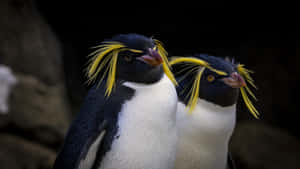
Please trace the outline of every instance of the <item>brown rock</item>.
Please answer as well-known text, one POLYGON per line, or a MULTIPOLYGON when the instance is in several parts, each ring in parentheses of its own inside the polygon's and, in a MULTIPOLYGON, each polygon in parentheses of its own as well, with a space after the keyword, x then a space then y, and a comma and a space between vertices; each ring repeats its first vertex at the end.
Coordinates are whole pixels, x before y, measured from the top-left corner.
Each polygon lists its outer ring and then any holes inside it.
POLYGON ((62 84, 58 84, 54 86, 49 86, 40 81, 33 76, 23 75, 18 74, 17 77, 19 81, 12 93, 10 102, 11 104, 11 110, 6 119, 7 120, 22 131, 31 134, 40 141, 44 143, 51 144, 59 143, 63 140, 64 136, 70 122, 69 110, 66 102, 66 98, 64 89, 62 84))
POLYGON ((0 64, 0 114, 4 114, 8 113, 9 109, 9 106, 8 99, 10 95, 11 91, 13 87, 16 83, 17 82, 16 78, 13 74, 9 67, 0 64))
POLYGON ((1 0, 0 3, 0 63, 8 65, 16 72, 21 72, 27 74, 31 74, 35 76, 48 84, 54 84, 62 79, 61 56, 61 52, 60 45, 54 34, 35 8, 34 0, 1 0))
POLYGON ((281 129, 258 122, 242 122, 238 124, 236 129, 232 137, 230 147, 236 162, 239 166, 236 168, 251 169, 300 169, 300 163, 299 159, 300 155, 300 140, 297 138, 292 136, 287 132, 281 129))
POLYGON ((69 109, 66 97, 61 60, 62 60, 62 54, 60 44, 55 35, 38 11, 34 0, 0 0, 0 63, 7 65, 17 74, 18 84, 12 92, 10 102, 10 110, 9 114, 0 116, 0 129, 5 130, 7 127, 11 133, 18 135, 28 135, 28 138, 33 138, 40 142, 48 144, 56 144, 62 141, 65 133, 70 122, 69 109))
POLYGON ((52 151, 47 148, 33 143, 18 137, 6 134, 0 134, 0 160, 1 168, 6 169, 51 169, 56 156, 55 152, 52 151))

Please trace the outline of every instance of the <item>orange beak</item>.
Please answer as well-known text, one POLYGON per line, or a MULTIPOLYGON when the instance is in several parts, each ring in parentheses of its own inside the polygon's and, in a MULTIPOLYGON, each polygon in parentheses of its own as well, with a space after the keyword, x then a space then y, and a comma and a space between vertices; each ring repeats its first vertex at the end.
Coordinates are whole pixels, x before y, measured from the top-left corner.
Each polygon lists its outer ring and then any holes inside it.
POLYGON ((242 76, 237 73, 238 72, 234 72, 229 76, 231 77, 227 77, 222 79, 224 83, 233 88, 238 88, 247 86, 246 85, 246 83, 242 76))
POLYGON ((162 58, 157 51, 154 50, 150 48, 148 50, 148 54, 144 55, 141 55, 143 56, 137 58, 137 59, 142 61, 148 64, 153 66, 157 66, 161 64, 163 62, 162 58))

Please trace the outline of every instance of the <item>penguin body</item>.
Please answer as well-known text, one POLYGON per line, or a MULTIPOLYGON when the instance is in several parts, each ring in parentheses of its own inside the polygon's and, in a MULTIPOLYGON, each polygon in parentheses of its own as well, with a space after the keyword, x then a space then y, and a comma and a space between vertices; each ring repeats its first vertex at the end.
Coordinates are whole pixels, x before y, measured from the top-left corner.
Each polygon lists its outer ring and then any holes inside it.
POLYGON ((117 127, 118 113, 121 111, 122 105, 125 101, 130 99, 133 95, 134 91, 126 87, 120 86, 115 87, 118 92, 111 93, 113 94, 108 100, 104 95, 105 92, 104 85, 99 86, 95 85, 90 90, 87 95, 79 113, 78 112, 76 119, 72 123, 68 132, 61 150, 56 159, 54 169, 73 168, 83 169, 84 168, 97 168, 97 161, 102 159, 105 153, 110 150, 111 144, 117 132, 118 126, 117 127), (105 137, 101 136, 105 133, 105 137))
POLYGON ((130 169, 140 169, 144 168, 155 169, 164 169, 173 168, 176 151, 176 141, 177 137, 175 121, 176 119, 175 115, 177 102, 176 97, 176 90, 172 86, 171 82, 165 75, 158 83, 151 85, 141 85, 136 83, 126 82, 123 85, 135 90, 135 93, 131 99, 126 101, 122 106, 122 108, 119 114, 118 123, 119 128, 117 134, 118 138, 113 142, 110 150, 103 159, 102 166, 98 169, 108 169, 106 168, 119 169, 123 168, 130 169))
MULTIPOLYGON (((116 63, 116 70, 107 74, 108 78, 99 84, 95 84, 89 92, 77 117, 72 124, 67 135, 63 146, 55 162, 54 169, 153 169, 173 169, 175 157, 177 136, 176 125, 177 96, 175 87, 172 82, 165 74, 161 65, 162 61, 159 54, 155 49, 155 44, 153 40, 137 34, 130 34, 126 35, 120 35, 107 42, 101 50, 99 56, 103 56, 101 52, 107 52, 104 50, 109 50, 112 61, 107 63, 111 66, 106 70, 110 71, 114 69, 114 63, 116 63), (115 50, 119 50, 118 57, 115 50), (115 82, 110 81, 115 78, 115 82), (110 86, 111 91, 107 90, 110 86)), ((99 57, 97 56, 93 63, 97 62, 99 57)))
MULTIPOLYGON (((194 109, 191 111, 189 105, 188 98, 191 92, 189 89, 193 88, 193 82, 199 71, 193 72, 189 70, 195 70, 195 67, 179 67, 183 65, 174 65, 174 74, 177 74, 176 79, 180 82, 177 91, 179 99, 178 102, 177 115, 176 115, 178 131, 178 140, 175 164, 175 169, 225 169, 226 167, 229 141, 234 129, 236 121, 236 104, 239 92, 238 87, 243 84, 243 80, 236 72, 235 65, 223 59, 211 56, 201 54, 194 57, 205 61, 211 65, 215 69, 225 72, 228 75, 219 75, 209 69, 205 69, 200 77, 200 81, 199 92, 194 109), (228 85, 226 80, 229 80, 232 84, 228 85)), ((182 64, 185 66, 189 64, 182 64)))
POLYGON ((179 139, 178 142, 175 169, 225 169, 227 159, 228 147, 228 143, 234 129, 236 116, 236 106, 234 105, 225 107, 217 106, 213 104, 202 99, 198 99, 197 104, 193 112, 188 112, 189 108, 182 102, 178 102, 177 118, 178 134, 179 139))

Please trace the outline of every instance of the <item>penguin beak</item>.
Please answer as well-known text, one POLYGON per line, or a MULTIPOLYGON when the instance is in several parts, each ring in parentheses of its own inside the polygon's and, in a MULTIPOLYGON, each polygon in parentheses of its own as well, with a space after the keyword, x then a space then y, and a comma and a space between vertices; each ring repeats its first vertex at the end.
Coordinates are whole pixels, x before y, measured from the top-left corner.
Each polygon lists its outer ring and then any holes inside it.
POLYGON ((153 66, 157 66, 161 64, 163 62, 162 58, 156 50, 149 48, 148 50, 148 54, 144 55, 140 56, 142 57, 137 57, 137 59, 148 64, 153 66))
POLYGON ((230 76, 231 77, 222 78, 223 82, 229 86, 233 88, 237 88, 244 87, 246 86, 246 82, 245 81, 237 72, 233 72, 230 76))

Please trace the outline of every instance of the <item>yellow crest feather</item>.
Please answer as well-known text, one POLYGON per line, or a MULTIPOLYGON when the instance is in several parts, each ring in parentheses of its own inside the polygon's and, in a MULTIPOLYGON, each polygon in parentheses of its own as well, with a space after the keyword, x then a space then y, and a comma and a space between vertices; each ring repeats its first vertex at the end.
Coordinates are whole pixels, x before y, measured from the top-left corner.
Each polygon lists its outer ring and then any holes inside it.
MULTIPOLYGON (((240 89, 244 102, 252 115, 257 119, 259 118, 259 113, 255 107, 253 105, 247 94, 248 92, 254 100, 258 100, 257 99, 253 93, 247 85, 247 83, 245 87, 241 87, 240 89)), ((244 69, 244 65, 240 64, 237 65, 237 70, 239 74, 245 78, 246 82, 247 82, 253 87, 256 89, 258 88, 254 85, 254 81, 250 75, 250 73, 252 73, 254 72, 249 70, 245 68, 244 69)))
POLYGON ((94 48, 99 48, 89 55, 93 57, 89 60, 89 66, 88 64, 87 71, 88 83, 94 82, 97 78, 97 77, 100 72, 105 66, 106 65, 108 65, 105 70, 100 80, 99 85, 107 74, 107 76, 108 76, 106 84, 106 90, 105 95, 108 96, 110 95, 113 89, 115 82, 116 67, 117 61, 118 53, 126 48, 124 45, 119 42, 109 41, 111 42, 104 42, 103 44, 93 47, 94 48))
POLYGON ((105 56, 109 53, 113 51, 114 50, 119 49, 125 47, 124 45, 118 42, 105 42, 104 44, 100 45, 99 45, 93 48, 100 48, 93 53, 94 57, 92 57, 91 62, 92 62, 88 68, 88 77, 90 77, 96 72, 96 68, 97 68, 100 62, 103 58, 105 56))
POLYGON ((157 48, 159 54, 162 58, 163 60, 163 64, 162 62, 163 69, 167 77, 172 81, 174 85, 178 85, 176 80, 173 74, 170 69, 171 66, 169 62, 167 57, 168 53, 167 52, 164 48, 162 42, 158 41, 160 40, 154 39, 155 45, 156 43, 155 49, 157 48))
POLYGON ((116 51, 115 50, 112 54, 111 62, 110 63, 109 67, 108 78, 106 86, 107 86, 107 91, 106 89, 105 95, 108 96, 111 94, 113 87, 115 83, 116 66, 117 62, 118 52, 116 51))
POLYGON ((190 107, 189 112, 190 113, 192 112, 197 104, 197 101, 199 96, 199 92, 201 77, 205 69, 205 67, 202 67, 198 72, 196 78, 193 83, 191 91, 191 95, 189 100, 188 103, 188 107, 190 107))
POLYGON ((197 58, 189 57, 177 57, 175 58, 170 61, 170 65, 172 65, 184 62, 190 63, 210 69, 210 70, 215 72, 220 75, 224 75, 223 76, 227 75, 227 73, 222 71, 217 70, 211 67, 208 62, 205 61, 197 58))
MULTIPOLYGON (((255 96, 246 84, 246 86, 240 88, 242 95, 244 101, 251 114, 257 119, 259 118, 259 113, 255 107, 253 105, 247 94, 247 92, 249 93, 252 98, 256 101, 257 101, 257 98, 255 96)), ((254 72, 249 70, 245 68, 244 69, 244 65, 240 64, 237 65, 237 70, 239 74, 245 78, 246 82, 247 82, 253 87, 256 89, 258 88, 254 85, 254 81, 250 75, 250 73, 252 73, 254 72)))
MULTIPOLYGON (((97 78, 100 72, 105 68, 105 69, 99 82, 99 85, 107 75, 106 88, 105 95, 109 97, 113 89, 115 83, 116 69, 118 56, 119 52, 126 50, 137 53, 143 53, 143 51, 135 49, 130 49, 126 47, 126 46, 119 42, 113 41, 107 41, 109 42, 104 42, 101 44, 92 48, 97 49, 88 56, 92 58, 88 62, 89 64, 86 71, 86 76, 88 77, 88 81, 86 82, 90 83, 94 82, 97 78), (106 69, 105 67, 107 65, 106 69)), ((167 58, 167 53, 163 46, 161 42, 157 40, 154 40, 156 46, 155 47, 158 51, 163 60, 162 66, 165 73, 176 86, 177 84, 176 80, 173 74, 170 70, 170 65, 167 58)))
POLYGON ((170 61, 170 65, 173 65, 181 63, 186 63, 190 65, 185 66, 188 68, 182 68, 185 69, 190 69, 184 76, 184 78, 189 74, 195 71, 198 71, 195 79, 193 82, 192 88, 189 91, 187 96, 190 96, 188 103, 189 111, 190 114, 194 109, 197 103, 198 97, 199 97, 199 93, 201 77, 205 69, 206 68, 217 73, 217 74, 225 76, 228 73, 215 69, 209 65, 209 63, 203 60, 197 58, 189 57, 175 57, 177 58, 174 58, 170 61), (195 67, 192 66, 197 66, 195 67))

